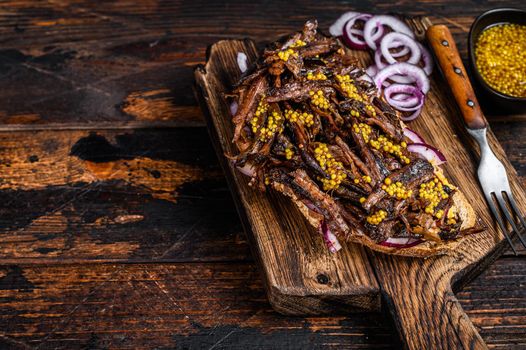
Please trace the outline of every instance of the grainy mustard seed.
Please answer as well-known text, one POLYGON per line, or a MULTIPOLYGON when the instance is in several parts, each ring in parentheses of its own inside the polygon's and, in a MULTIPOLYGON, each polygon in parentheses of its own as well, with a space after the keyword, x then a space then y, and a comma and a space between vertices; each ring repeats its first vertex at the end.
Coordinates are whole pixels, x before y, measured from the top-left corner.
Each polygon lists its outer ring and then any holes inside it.
POLYGON ((517 97, 526 97, 526 26, 515 24, 505 24, 494 26, 484 30, 478 39, 475 51, 476 61, 476 65, 479 71, 486 83, 496 90, 507 95, 517 97))

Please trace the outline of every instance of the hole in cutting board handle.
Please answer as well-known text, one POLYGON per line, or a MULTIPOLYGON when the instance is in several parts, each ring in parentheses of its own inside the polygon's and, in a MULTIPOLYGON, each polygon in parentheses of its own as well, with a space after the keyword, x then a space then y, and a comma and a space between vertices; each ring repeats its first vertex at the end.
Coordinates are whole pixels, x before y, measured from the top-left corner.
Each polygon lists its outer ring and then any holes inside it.
POLYGON ((330 280, 328 276, 325 274, 321 273, 317 275, 316 279, 319 284, 323 284, 324 285, 328 284, 330 280))

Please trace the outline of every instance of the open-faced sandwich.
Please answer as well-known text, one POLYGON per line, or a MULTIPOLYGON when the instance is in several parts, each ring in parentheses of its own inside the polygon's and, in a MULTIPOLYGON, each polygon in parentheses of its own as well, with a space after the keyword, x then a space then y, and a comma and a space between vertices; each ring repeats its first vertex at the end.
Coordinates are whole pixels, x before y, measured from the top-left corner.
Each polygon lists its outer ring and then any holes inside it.
POLYGON ((316 21, 308 21, 301 31, 272 44, 264 50, 252 69, 245 74, 233 90, 232 112, 235 131, 233 140, 240 153, 236 155, 228 155, 240 171, 251 177, 251 185, 264 191, 270 187, 290 197, 311 224, 320 229, 330 250, 337 251, 341 246, 339 241, 358 242, 374 250, 396 254, 422 257, 445 253, 453 247, 461 237, 476 230, 476 215, 460 190, 446 178, 438 165, 442 156, 439 151, 423 143, 417 134, 407 129, 399 117, 399 113, 389 106, 379 94, 373 82, 346 53, 338 40, 318 33, 316 21))

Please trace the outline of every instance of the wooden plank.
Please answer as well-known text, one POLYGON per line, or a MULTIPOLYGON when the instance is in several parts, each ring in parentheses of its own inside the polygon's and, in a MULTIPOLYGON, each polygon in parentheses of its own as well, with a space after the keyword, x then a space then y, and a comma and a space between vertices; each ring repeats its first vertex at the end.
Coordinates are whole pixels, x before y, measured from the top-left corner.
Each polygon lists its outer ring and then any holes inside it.
MULTIPOLYGON (((0 19, 0 78, 0 94, 5 102, 0 104, 0 129, 11 130, 20 125, 42 128, 46 126, 63 127, 70 125, 103 127, 110 123, 114 126, 145 125, 155 122, 167 126, 203 126, 204 122, 191 91, 193 66, 204 61, 206 47, 219 39, 250 37, 259 42, 265 42, 300 28, 305 19, 315 16, 324 30, 343 12, 353 10, 381 13, 396 12, 408 15, 433 15, 434 24, 449 24, 465 57, 467 31, 475 16, 495 6, 490 3, 475 3, 464 0, 445 5, 439 1, 428 1, 422 4, 382 0, 374 3, 361 2, 351 5, 344 3, 321 3, 313 0, 305 1, 299 6, 293 2, 284 4, 274 1, 259 3, 234 2, 227 6, 223 3, 196 2, 190 3, 181 1, 165 2, 153 0, 143 4, 132 2, 113 2, 95 3, 91 1, 41 2, 36 5, 30 0, 2 1, 0 9, 4 15, 0 19), (284 21, 273 15, 277 13, 295 13, 284 21)), ((521 0, 499 2, 500 6, 521 7, 521 0)))
MULTIPOLYGON (((207 349, 213 346, 220 349, 267 349, 272 348, 301 349, 324 348, 367 349, 400 349, 395 331, 385 315, 374 313, 361 314, 350 317, 340 314, 323 317, 287 317, 275 313, 269 305, 255 265, 243 263, 195 263, 191 264, 122 264, 50 266, 1 266, 0 271, 0 296, 3 306, 0 318, 0 348, 9 349, 43 348, 78 349, 170 348, 207 349)), ((526 345, 526 291, 518 286, 526 284, 526 260, 521 258, 508 258, 499 260, 456 296, 490 348, 520 350, 526 345)))
POLYGON ((205 130, 200 128, 166 130, 100 131, 53 131, 0 133, 0 194, 3 199, 0 203, 0 263, 61 263, 79 261, 181 261, 249 260, 248 248, 226 183, 205 130))
POLYGON ((524 258, 509 257, 511 258, 501 258, 479 277, 469 284, 460 292, 456 295, 469 318, 475 325, 490 348, 505 349, 523 349, 526 345, 526 312, 526 299, 522 294, 523 288, 520 287, 526 282, 526 266, 524 258))
POLYGON ((229 40, 216 43, 210 49, 206 65, 195 70, 198 93, 202 98, 203 108, 209 124, 209 130, 234 195, 241 218, 252 245, 254 253, 260 264, 269 299, 275 309, 287 314, 328 313, 344 308, 352 310, 374 310, 379 308, 379 294, 373 272, 366 257, 364 248, 358 245, 348 244, 337 254, 331 254, 327 249, 320 234, 310 226, 296 207, 288 198, 273 192, 261 193, 249 186, 247 178, 234 169, 231 163, 226 160, 222 153, 236 154, 235 146, 231 143, 233 132, 228 107, 223 96, 238 78, 240 74, 236 59, 237 52, 241 51, 247 54, 250 63, 256 56, 256 50, 252 40, 238 41, 229 40))
POLYGON ((290 349, 335 348, 361 349, 366 348, 397 349, 396 335, 386 319, 380 314, 371 313, 349 318, 342 316, 300 318, 279 316, 269 306, 256 267, 249 263, 189 263, 183 264, 145 264, 45 266, 18 266, 0 267, 0 297, 3 306, 0 318, 0 348, 104 349, 158 348, 169 349, 270 349, 283 348, 290 349))
MULTIPOLYGON (((485 232, 465 238, 460 246, 450 255, 425 259, 408 259, 371 252, 374 268, 381 287, 406 346, 412 349, 475 348, 480 350, 487 347, 453 295, 451 283, 460 286, 475 274, 479 273, 506 248, 502 235, 497 229, 481 192, 476 175, 478 154, 474 145, 463 126, 457 107, 443 87, 447 86, 435 71, 430 92, 426 95, 426 104, 421 117, 411 124, 427 140, 444 152, 448 161, 444 172, 453 183, 458 185, 469 200, 487 228, 485 232), (429 330, 429 324, 439 325, 429 330)), ((210 128, 213 138, 217 138, 219 153, 235 154, 236 150, 230 141, 232 137, 232 127, 227 106, 223 95, 236 80, 239 73, 235 58, 238 51, 246 52, 250 60, 254 60, 255 52, 249 41, 221 41, 211 47, 206 67, 195 70, 199 92, 203 94, 204 110, 210 112, 210 128)), ((232 189, 240 194, 241 215, 247 214, 247 228, 253 232, 253 247, 256 251, 266 279, 271 286, 275 280, 273 266, 289 266, 288 271, 303 263, 292 260, 276 264, 275 252, 287 251, 291 237, 285 237, 284 241, 275 238, 283 229, 281 225, 288 217, 258 221, 258 217, 273 215, 275 208, 282 208, 281 198, 273 196, 267 197, 276 204, 270 205, 265 202, 264 196, 258 197, 256 191, 246 186, 246 180, 225 161, 227 179, 232 180, 232 189), (274 229, 273 235, 267 234, 274 229), (274 226, 268 225, 269 220, 274 226), (274 238, 271 242, 268 237, 274 238)), ((489 140, 498 157, 502 159, 510 175, 511 186, 519 203, 526 204, 526 196, 516 173, 494 135, 489 131, 489 140)), ((290 218, 298 223, 306 221, 299 215, 290 218)), ((275 310, 286 312, 280 304, 274 301, 275 310)), ((311 242, 299 242, 297 249, 304 247, 311 242)), ((269 300, 273 300, 273 290, 269 287, 269 300)), ((363 53, 355 53, 357 58, 364 60, 363 53)), ((429 22, 424 18, 420 24, 427 26, 429 22)), ((365 273, 359 269, 356 273, 365 273)))
MULTIPOLYGON (((444 152, 447 162, 444 167, 448 178, 461 189, 486 227, 485 231, 468 237, 462 241, 452 254, 426 259, 402 259, 377 253, 371 253, 376 274, 405 345, 410 349, 487 349, 486 345, 453 294, 453 290, 463 285, 471 278, 482 271, 506 249, 507 243, 487 205, 476 175, 480 156, 478 148, 466 130, 458 108, 445 81, 435 72, 430 90, 426 95, 426 103, 421 116, 410 125, 432 144, 444 152)), ((526 195, 517 174, 491 130, 488 130, 488 141, 495 154, 503 163, 507 171, 511 188, 522 212, 526 212, 526 195)))

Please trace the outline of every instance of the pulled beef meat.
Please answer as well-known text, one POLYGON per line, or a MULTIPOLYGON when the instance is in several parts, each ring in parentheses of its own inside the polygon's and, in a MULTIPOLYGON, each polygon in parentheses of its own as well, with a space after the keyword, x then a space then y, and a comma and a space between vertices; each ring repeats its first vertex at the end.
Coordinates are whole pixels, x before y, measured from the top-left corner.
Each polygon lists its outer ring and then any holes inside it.
POLYGON ((232 95, 240 107, 232 119, 234 126, 234 140, 240 153, 229 157, 241 171, 252 176, 251 184, 263 189, 270 186, 295 197, 309 208, 313 216, 325 221, 332 232, 343 239, 357 232, 367 235, 377 243, 392 237, 417 237, 424 240, 449 240, 458 237, 462 222, 452 200, 455 189, 432 164, 406 149, 411 140, 404 137, 402 124, 397 113, 380 97, 372 84, 362 78, 365 74, 346 53, 338 40, 318 34, 316 21, 308 21, 302 31, 268 45, 251 71, 234 87, 232 95))

